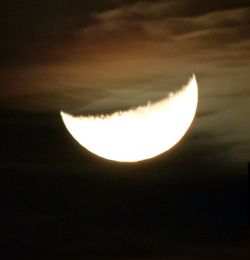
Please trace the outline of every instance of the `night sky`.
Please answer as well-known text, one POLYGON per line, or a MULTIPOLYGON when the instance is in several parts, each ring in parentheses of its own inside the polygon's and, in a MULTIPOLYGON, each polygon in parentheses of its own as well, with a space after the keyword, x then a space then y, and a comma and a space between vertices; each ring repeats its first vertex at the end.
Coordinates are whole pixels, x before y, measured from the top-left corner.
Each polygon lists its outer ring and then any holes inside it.
POLYGON ((0 225, 1 259, 135 259, 247 259, 247 192, 247 165, 250 159, 250 0, 221 1, 175 0, 156 1, 124 0, 19 1, 13 0, 0 2, 0 131, 1 135, 0 156, 0 225), (83 148, 68 133, 59 114, 61 109, 76 115, 103 114, 138 106, 160 99, 183 86, 194 72, 200 89, 197 113, 193 123, 184 137, 175 147, 158 157, 137 163, 120 163, 102 159, 83 148))

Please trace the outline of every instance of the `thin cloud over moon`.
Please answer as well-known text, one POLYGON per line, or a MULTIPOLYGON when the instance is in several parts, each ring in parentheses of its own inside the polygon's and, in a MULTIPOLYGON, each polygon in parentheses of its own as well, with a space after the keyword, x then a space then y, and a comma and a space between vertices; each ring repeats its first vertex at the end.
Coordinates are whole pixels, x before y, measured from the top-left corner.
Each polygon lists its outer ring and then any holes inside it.
MULTIPOLYGON (((180 1, 118 1, 85 1, 85 4, 72 1, 66 15, 63 15, 69 4, 62 2, 62 10, 58 11, 46 1, 40 6, 30 6, 32 12, 31 16, 24 15, 28 8, 19 9, 15 16, 23 18, 23 24, 17 24, 20 32, 14 35, 14 24, 8 16, 12 9, 10 5, 6 5, 5 15, 1 16, 1 26, 5 26, 6 35, 1 42, 1 68, 0 73, 1 89, 0 98, 2 106, 41 111, 57 111, 62 109, 79 115, 84 111, 92 113, 110 112, 136 106, 151 100, 158 100, 166 91, 170 91, 167 86, 179 86, 195 70, 200 83, 200 103, 198 115, 204 115, 212 111, 216 111, 214 115, 199 117, 194 131, 207 132, 207 128, 215 138, 216 142, 228 143, 227 132, 238 142, 236 149, 240 155, 245 143, 249 143, 250 127, 248 117, 250 92, 248 88, 250 60, 249 6, 248 1, 211 1, 207 2, 194 0, 180 1), (42 22, 43 14, 48 8, 51 12, 46 23, 42 22), (25 27, 35 32, 31 40, 25 27), (220 136, 225 132, 225 138, 220 136), (31 19, 36 16, 35 22, 31 19), (10 58, 7 53, 12 53, 10 58)), ((247 159, 246 152, 242 161, 247 159)))
POLYGON ((155 157, 164 152, 169 150, 180 141, 190 126, 195 116, 198 100, 198 87, 194 74, 188 84, 176 93, 170 95, 159 101, 125 111, 115 112, 111 115, 91 116, 80 116, 76 117, 61 111, 61 116, 64 123, 69 132, 74 138, 79 143, 90 151, 106 159, 122 162, 135 162, 155 157))

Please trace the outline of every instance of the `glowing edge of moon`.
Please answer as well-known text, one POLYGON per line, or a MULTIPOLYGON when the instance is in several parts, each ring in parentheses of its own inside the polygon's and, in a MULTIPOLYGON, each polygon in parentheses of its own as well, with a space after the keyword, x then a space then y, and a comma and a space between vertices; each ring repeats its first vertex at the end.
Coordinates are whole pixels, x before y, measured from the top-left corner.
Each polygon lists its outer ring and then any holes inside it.
POLYGON ((60 111, 62 119, 67 129, 74 139, 89 151, 97 155, 106 159, 122 162, 134 162, 152 158, 167 151, 179 142, 189 128, 195 116, 198 102, 198 85, 194 74, 187 84, 180 90, 174 93, 171 93, 163 99, 153 103, 149 103, 145 106, 141 106, 124 111, 115 112, 109 115, 89 116, 74 116, 64 112, 60 111))

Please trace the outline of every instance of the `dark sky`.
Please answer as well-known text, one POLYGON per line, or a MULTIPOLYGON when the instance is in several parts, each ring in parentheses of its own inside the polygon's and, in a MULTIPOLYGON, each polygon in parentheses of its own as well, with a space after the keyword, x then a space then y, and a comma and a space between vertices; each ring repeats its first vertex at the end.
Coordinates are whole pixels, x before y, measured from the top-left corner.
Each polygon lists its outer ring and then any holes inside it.
POLYGON ((64 1, 19 1, 15 0, 0 2, 0 87, 1 144, 0 149, 0 237, 5 250, 0 252, 1 259, 30 258, 35 259, 122 259, 217 259, 246 259, 247 199, 247 163, 250 159, 250 87, 250 1, 216 1, 180 0, 172 1, 102 0, 82 1, 78 0, 64 1), (104 113, 144 104, 149 100, 154 101, 181 87, 194 72, 199 86, 199 103, 196 117, 190 129, 181 142, 169 151, 154 159, 134 164, 117 163, 104 160, 90 153, 75 142, 64 127, 59 114, 60 109, 76 114, 104 113))

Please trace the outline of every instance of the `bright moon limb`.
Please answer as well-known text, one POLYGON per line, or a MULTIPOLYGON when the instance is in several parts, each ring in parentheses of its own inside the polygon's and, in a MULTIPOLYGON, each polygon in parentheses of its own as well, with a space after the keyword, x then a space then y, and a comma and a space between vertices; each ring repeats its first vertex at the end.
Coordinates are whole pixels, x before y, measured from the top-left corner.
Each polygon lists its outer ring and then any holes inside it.
POLYGON ((62 111, 60 113, 63 121, 67 129, 76 141, 91 152, 106 159, 123 162, 136 162, 154 157, 172 148, 184 135, 190 126, 194 118, 196 112, 198 100, 198 88, 195 76, 194 74, 187 85, 177 92, 168 96, 157 102, 125 111, 115 112, 109 115, 93 116, 74 116, 62 111))

